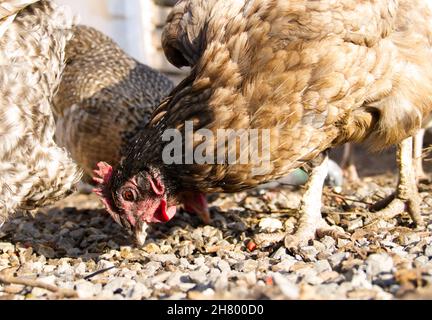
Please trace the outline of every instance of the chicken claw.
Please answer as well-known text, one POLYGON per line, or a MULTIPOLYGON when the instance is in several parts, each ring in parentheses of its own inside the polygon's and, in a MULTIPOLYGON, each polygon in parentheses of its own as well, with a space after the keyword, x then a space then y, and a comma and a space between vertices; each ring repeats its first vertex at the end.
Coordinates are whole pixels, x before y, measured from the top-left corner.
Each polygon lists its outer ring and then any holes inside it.
POLYGON ((344 238, 349 237, 340 227, 330 227, 321 216, 321 203, 323 185, 328 172, 328 164, 329 160, 327 155, 325 155, 324 160, 318 165, 313 168, 309 179, 306 185, 306 190, 302 198, 300 208, 300 216, 296 232, 292 235, 287 235, 285 238, 285 247, 294 252, 306 244, 317 236, 322 236, 329 235, 336 238, 340 237, 344 238))
POLYGON ((380 219, 389 220, 407 211, 417 227, 422 227, 424 223, 421 213, 420 207, 421 199, 417 189, 415 168, 413 164, 412 152, 413 148, 413 138, 411 137, 404 140, 398 145, 397 160, 399 171, 399 179, 396 193, 381 201, 374 205, 371 209, 374 210, 379 210, 370 215, 364 225, 369 225, 380 219))
POLYGON ((309 241, 318 238, 322 238, 326 236, 329 236, 335 239, 349 239, 350 235, 344 231, 341 227, 337 226, 331 226, 321 217, 316 223, 316 228, 315 233, 307 232, 303 230, 298 229, 294 235, 287 235, 284 242, 286 248, 290 250, 293 253, 298 253, 300 248, 304 246, 307 246, 309 241))

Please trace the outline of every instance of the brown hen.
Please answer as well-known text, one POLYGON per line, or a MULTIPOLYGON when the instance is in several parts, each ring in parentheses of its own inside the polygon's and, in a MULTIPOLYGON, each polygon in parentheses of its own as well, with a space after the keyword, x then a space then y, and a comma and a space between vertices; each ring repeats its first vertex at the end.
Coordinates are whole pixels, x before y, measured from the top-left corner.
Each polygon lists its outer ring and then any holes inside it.
MULTIPOLYGON (((138 231, 154 214, 173 211, 180 195, 185 192, 234 192, 250 188, 279 177, 305 164, 311 165, 312 174, 301 204, 299 225, 295 234, 286 238, 285 245, 295 247, 314 237, 317 231, 339 235, 340 231, 326 225, 320 213, 322 186, 327 170, 327 149, 349 142, 364 142, 373 150, 380 150, 397 143, 400 177, 396 197, 381 214, 390 215, 407 209, 416 224, 422 224, 412 163, 412 137, 428 119, 432 103, 432 32, 432 16, 427 1, 415 0, 354 1, 266 0, 185 0, 178 3, 169 17, 163 36, 163 45, 168 59, 177 66, 192 66, 192 72, 170 95, 153 114, 149 127, 133 142, 125 159, 105 180, 105 201, 112 214, 126 217, 131 227, 138 231), (219 138, 216 131, 220 129, 244 130, 258 129, 259 134, 250 140, 262 141, 269 133, 270 143, 264 143, 271 158, 261 163, 259 173, 251 156, 245 162, 229 163, 225 137, 219 138), (202 135, 215 138, 206 140, 205 156, 221 156, 225 164, 218 161, 199 163, 188 158, 189 142, 197 153, 202 153, 202 135), (175 153, 178 146, 166 136, 178 137, 172 128, 179 129, 181 157, 167 159, 167 150, 175 153), (192 124, 195 130, 206 129, 193 137, 186 128, 192 124)), ((244 149, 253 155, 262 148, 253 148, 251 143, 242 149, 235 144, 238 157, 244 149)))

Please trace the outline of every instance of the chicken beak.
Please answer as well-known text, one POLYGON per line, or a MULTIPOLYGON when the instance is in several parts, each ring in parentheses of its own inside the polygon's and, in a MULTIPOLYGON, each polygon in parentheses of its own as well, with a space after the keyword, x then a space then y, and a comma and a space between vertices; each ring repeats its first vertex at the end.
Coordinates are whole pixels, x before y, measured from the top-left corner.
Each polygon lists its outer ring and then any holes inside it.
POLYGON ((135 238, 139 246, 143 246, 146 240, 147 236, 147 232, 148 224, 145 222, 142 221, 136 225, 135 230, 135 238))

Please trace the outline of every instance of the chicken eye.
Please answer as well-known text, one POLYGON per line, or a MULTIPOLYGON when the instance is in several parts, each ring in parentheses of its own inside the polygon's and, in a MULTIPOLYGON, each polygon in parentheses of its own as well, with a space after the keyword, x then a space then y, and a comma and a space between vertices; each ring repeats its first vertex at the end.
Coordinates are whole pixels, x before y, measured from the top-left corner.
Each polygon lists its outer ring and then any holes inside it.
POLYGON ((136 196, 135 192, 131 189, 127 189, 122 192, 122 198, 127 201, 130 202, 132 202, 136 200, 136 196))

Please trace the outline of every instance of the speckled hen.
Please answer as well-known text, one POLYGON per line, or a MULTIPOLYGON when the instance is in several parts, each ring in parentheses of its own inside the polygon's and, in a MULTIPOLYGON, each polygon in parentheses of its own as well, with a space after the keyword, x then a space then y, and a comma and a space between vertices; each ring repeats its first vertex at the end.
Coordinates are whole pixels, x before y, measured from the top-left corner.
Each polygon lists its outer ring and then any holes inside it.
POLYGON ((66 151, 55 144, 54 139, 55 122, 52 112, 52 98, 58 86, 64 65, 64 48, 71 34, 70 30, 73 18, 69 11, 62 7, 58 7, 50 1, 8 0, 0 2, 0 204, 0 225, 12 213, 17 210, 29 210, 51 203, 69 194, 80 177, 80 172, 66 151))
POLYGON ((152 113, 161 101, 174 87, 170 79, 159 72, 139 62, 128 55, 110 38, 94 28, 82 25, 77 25, 72 28, 73 36, 66 46, 66 65, 58 91, 54 99, 54 106, 56 121, 56 142, 70 151, 72 156, 91 178, 98 162, 103 161, 114 164, 119 162, 124 148, 129 141, 133 139, 135 133, 141 131, 149 120, 152 113))
MULTIPOLYGON (((68 43, 66 49, 67 64, 65 68, 59 90, 54 99, 56 122, 57 122, 56 141, 70 151, 73 158, 85 171, 91 177, 95 168, 99 165, 97 172, 100 176, 100 170, 108 172, 118 164, 128 145, 135 139, 137 134, 141 134, 149 120, 153 111, 170 92, 174 86, 170 79, 161 73, 139 62, 125 53, 112 39, 95 29, 87 26, 79 25, 73 27, 73 37, 68 43)), ((199 206, 188 205, 187 197, 183 201, 188 209, 201 215, 204 221, 208 221, 208 210, 205 198, 201 196, 202 201, 199 206)), ((165 222, 173 216, 159 215, 147 222, 165 222)), ((117 215, 112 215, 117 222, 124 225, 128 224, 127 220, 117 215)), ((104 190, 95 190, 99 193, 104 190)))
MULTIPOLYGON (((186 0, 178 2, 169 18, 163 36, 163 45, 168 59, 177 66, 192 66, 191 73, 155 111, 149 126, 131 146, 127 156, 107 180, 112 211, 130 218, 131 225, 138 225, 143 218, 162 210, 172 210, 181 192, 234 192, 252 187, 281 176, 308 163, 313 171, 301 204, 299 224, 295 234, 286 237, 285 245, 294 248, 315 236, 318 231, 342 236, 340 230, 327 226, 320 213, 322 185, 327 171, 327 149, 349 142, 364 142, 373 150, 379 150, 398 143, 400 179, 396 196, 380 214, 386 215, 408 210, 416 224, 422 225, 418 197, 412 165, 412 137, 428 120, 432 104, 432 56, 431 43, 432 17, 428 2, 419 0, 344 1, 278 0, 186 0), (257 175, 252 162, 245 164, 167 164, 161 155, 171 141, 163 141, 165 129, 176 128, 182 132, 183 144, 187 141, 185 121, 193 121, 195 130, 206 128, 215 136, 218 129, 270 129, 270 161, 263 163, 263 174, 257 175), (125 200, 126 191, 134 196, 125 200)), ((226 140, 208 141, 214 153, 226 140)), ((194 148, 201 146, 201 139, 195 139, 194 148)))

